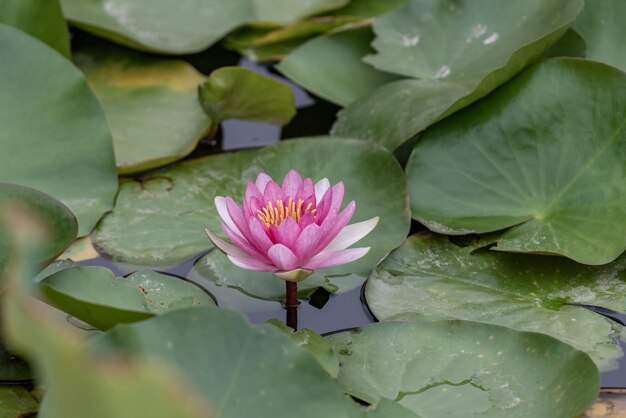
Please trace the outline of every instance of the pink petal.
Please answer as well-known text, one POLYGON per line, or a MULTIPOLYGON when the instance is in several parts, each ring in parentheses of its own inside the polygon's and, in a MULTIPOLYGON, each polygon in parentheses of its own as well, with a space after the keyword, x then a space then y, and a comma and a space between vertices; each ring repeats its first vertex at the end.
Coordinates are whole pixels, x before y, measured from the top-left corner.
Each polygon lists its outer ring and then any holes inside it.
POLYGON ((282 191, 284 196, 286 197, 290 196, 294 196, 301 185, 303 181, 301 176, 295 169, 291 169, 284 179, 282 185, 282 191))
POLYGON ((253 183, 249 182, 248 182, 246 186, 246 190, 244 196, 243 202, 248 204, 249 206, 251 201, 254 198, 260 201, 263 199, 263 195, 253 183))
POLYGON ((266 186, 272 179, 270 176, 265 173, 260 173, 257 178, 255 184, 258 189, 260 193, 264 193, 266 186))
POLYGON ((300 198, 304 201, 311 196, 315 196, 315 191, 312 180, 309 178, 305 178, 302 183, 298 189, 294 197, 294 201, 298 201, 300 198))
POLYGON ((354 248, 335 251, 323 252, 317 255, 304 264, 301 268, 310 269, 312 270, 322 268, 340 265, 348 263, 358 259, 367 254, 370 248, 366 247, 367 248, 354 248))
POLYGON ((303 214, 300 219, 299 226, 300 230, 302 230, 312 223, 315 223, 315 216, 310 212, 306 212, 308 213, 303 214))
POLYGON ((320 238, 319 231, 320 227, 316 224, 312 223, 303 229, 295 243, 292 247, 295 253, 299 260, 306 260, 310 258, 314 254, 311 254, 312 251, 316 246, 320 238))
POLYGON ((252 245, 260 252, 263 254, 267 254, 267 252, 273 244, 268 235, 265 227, 261 220, 254 216, 248 217, 249 236, 248 234, 247 238, 252 245))
POLYGON ((331 213, 320 226, 321 227, 320 234, 322 237, 315 250, 316 253, 321 251, 329 245, 329 244, 347 224, 355 212, 355 202, 351 201, 348 205, 342 212, 337 215, 331 213))
POLYGON ((330 187, 330 183, 328 179, 327 178, 323 178, 315 184, 314 188, 315 190, 316 204, 320 205, 319 204, 322 198, 326 192, 330 187))
POLYGON ((316 223, 321 224, 328 214, 332 200, 333 191, 330 187, 324 194, 321 199, 317 205, 316 223))
POLYGON ((242 204, 242 210, 245 220, 251 216, 258 216, 257 211, 263 208, 262 198, 253 197, 248 200, 245 200, 242 204))
POLYGON ((283 200, 283 194, 281 189, 273 180, 267 183, 264 191, 263 200, 264 203, 271 202, 275 206, 277 200, 283 200))
POLYGON ((375 228, 379 220, 379 216, 365 221, 360 222, 344 227, 323 251, 335 251, 347 248, 361 239, 371 232, 375 228))
POLYGON ((248 234, 248 227, 242 212, 241 208, 236 204, 232 198, 226 196, 226 203, 228 212, 233 222, 237 228, 244 236, 248 234))
MULTIPOLYGON (((329 203, 324 202, 324 208, 318 208, 317 223, 319 224, 330 214, 338 213, 342 203, 344 195, 344 186, 342 182, 339 182, 331 188, 329 190, 333 192, 329 195, 330 201, 329 203)), ((325 195, 322 200, 326 200, 326 195, 325 195)), ((327 190, 326 194, 330 193, 327 190)))
POLYGON ((290 248, 291 248, 299 236, 301 231, 301 230, 297 222, 291 217, 288 217, 280 223, 277 229, 277 239, 275 242, 281 243, 290 248))
POLYGON ((251 258, 239 257, 228 255, 229 260, 234 264, 239 267, 250 270, 257 271, 272 272, 277 270, 275 266, 261 262, 251 258))
POLYGON ((237 234, 243 237, 243 234, 235 224, 232 219, 228 211, 226 200, 227 199, 221 196, 217 196, 214 200, 218 213, 222 221, 233 231, 237 234))
POLYGON ((264 262, 269 262, 269 259, 265 256, 265 252, 261 252, 251 243, 245 238, 238 235, 230 229, 227 225, 222 222, 222 229, 229 239, 231 240, 233 244, 237 246, 243 250, 247 253, 249 257, 252 257, 264 262))
POLYGON ((240 248, 225 240, 212 233, 209 229, 205 228, 206 233, 214 245, 219 249, 226 254, 241 257, 246 257, 249 255, 240 248))
POLYGON ((284 271, 295 269, 298 265, 298 259, 294 253, 288 248, 282 244, 276 244, 270 248, 268 252, 268 255, 270 259, 277 268, 284 271))

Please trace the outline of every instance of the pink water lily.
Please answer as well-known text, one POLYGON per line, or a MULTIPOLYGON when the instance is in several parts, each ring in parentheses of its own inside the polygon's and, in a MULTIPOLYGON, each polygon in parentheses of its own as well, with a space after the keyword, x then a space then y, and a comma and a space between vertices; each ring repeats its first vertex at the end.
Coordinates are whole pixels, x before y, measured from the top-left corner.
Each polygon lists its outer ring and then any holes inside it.
POLYGON ((287 281, 295 282, 304 279, 314 270, 348 263, 364 256, 370 248, 348 248, 369 233, 378 224, 378 217, 351 225, 347 225, 355 211, 355 201, 350 202, 344 209, 340 210, 344 195, 344 185, 340 182, 331 187, 330 182, 325 178, 314 184, 310 178, 303 179, 297 171, 291 169, 280 186, 267 174, 261 173, 254 183, 248 182, 241 208, 232 198, 219 196, 215 200, 223 231, 231 242, 222 239, 210 231, 206 231, 215 246, 222 250, 234 264, 245 269, 270 272, 287 281))

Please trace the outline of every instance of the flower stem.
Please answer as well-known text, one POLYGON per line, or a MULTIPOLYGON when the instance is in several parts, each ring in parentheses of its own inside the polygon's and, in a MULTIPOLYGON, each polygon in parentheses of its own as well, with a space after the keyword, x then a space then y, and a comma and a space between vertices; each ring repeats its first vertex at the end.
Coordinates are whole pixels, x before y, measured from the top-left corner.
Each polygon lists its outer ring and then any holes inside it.
POLYGON ((298 299, 297 282, 285 281, 286 285, 286 325, 291 328, 295 331, 297 330, 298 314, 298 306, 299 302, 298 299))

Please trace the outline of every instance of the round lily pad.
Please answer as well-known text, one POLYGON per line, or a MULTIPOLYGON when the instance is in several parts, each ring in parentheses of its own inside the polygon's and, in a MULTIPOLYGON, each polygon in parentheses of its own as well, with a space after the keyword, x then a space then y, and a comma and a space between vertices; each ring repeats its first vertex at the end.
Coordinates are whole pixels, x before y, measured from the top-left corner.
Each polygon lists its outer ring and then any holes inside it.
POLYGON ((350 223, 366 220, 378 216, 381 223, 358 244, 372 249, 361 260, 342 266, 319 271, 327 277, 355 274, 364 278, 387 253, 402 243, 409 229, 408 199, 404 174, 394 157, 381 147, 364 141, 317 137, 287 141, 257 150, 247 150, 185 161, 163 169, 148 172, 138 180, 125 182, 121 186, 114 211, 104 218, 92 236, 93 246, 116 260, 143 265, 166 265, 182 262, 212 247, 204 231, 205 227, 217 233, 221 231, 219 218, 214 203, 215 196, 230 196, 241 202, 247 181, 254 181, 259 173, 266 172, 280 182, 290 169, 296 169, 305 177, 309 177, 316 181, 327 177, 332 184, 342 181, 345 185, 345 203, 355 199, 357 209, 350 223))
POLYGON ((349 394, 370 403, 379 402, 381 398, 396 400, 399 404, 424 417, 461 418, 472 416, 499 418, 505 416, 515 418, 539 417, 570 418, 582 412, 594 402, 599 389, 599 375, 596 366, 586 354, 549 336, 512 330, 502 327, 465 321, 415 322, 409 323, 392 321, 369 325, 355 331, 335 334, 328 338, 340 360, 341 367, 338 381, 349 394))
POLYGON ((623 355, 618 340, 624 330, 622 326, 576 304, 599 306, 618 311, 626 311, 626 258, 622 257, 613 263, 599 267, 581 265, 564 258, 494 252, 487 249, 476 250, 475 246, 460 247, 450 242, 445 236, 413 235, 373 272, 365 288, 365 296, 370 309, 378 319, 385 320, 394 318, 461 319, 500 325, 523 331, 532 331, 551 335, 589 354, 601 369, 608 370, 617 367, 616 360, 623 355))
POLYGON ((425 132, 415 147, 407 165, 413 217, 437 232, 452 234, 481 233, 510 228, 498 238, 495 250, 560 254, 586 264, 604 264, 616 259, 626 248, 626 74, 608 65, 582 60, 559 58, 545 61, 531 68, 481 102, 454 115, 425 132))
POLYGON ((46 300, 56 307, 81 320, 101 329, 108 329, 119 323, 136 322, 172 310, 191 307, 216 305, 213 299, 206 291, 194 284, 179 278, 146 270, 139 271, 127 277, 117 277, 108 269, 101 267, 72 267, 57 272, 40 281, 39 286, 46 300))
POLYGON ((0 149, 0 177, 2 181, 24 185, 40 190, 63 202, 75 214, 78 221, 80 236, 88 234, 102 215, 111 208, 118 186, 111 137, 105 116, 96 98, 90 90, 81 73, 67 59, 51 48, 17 29, 0 24, 0 61, 12 64, 0 66, 0 87, 3 97, 0 114, 0 149))
POLYGON ((508 4, 497 0, 476 1, 438 0, 414 1, 379 18, 374 23, 376 53, 363 59, 377 69, 412 78, 389 83, 356 101, 339 113, 337 121, 333 127, 333 135, 366 139, 378 142, 393 150, 435 122, 483 97, 508 80, 541 55, 564 34, 583 6, 583 0, 532 0, 508 4))
POLYGON ((198 102, 197 88, 206 79, 190 65, 182 61, 154 57, 104 43, 93 43, 74 52, 74 62, 85 74, 87 81, 101 103, 108 120, 113 139, 117 169, 120 174, 132 173, 162 166, 182 158, 193 151, 199 141, 210 128, 211 122, 198 102))
POLYGON ((288 415, 309 418, 327 416, 351 418, 360 417, 362 413, 357 405, 345 395, 335 381, 306 349, 299 347, 280 331, 271 327, 253 327, 239 314, 228 310, 211 308, 198 308, 176 311, 135 324, 117 326, 108 334, 93 341, 96 349, 103 354, 115 352, 151 357, 178 368, 200 393, 214 405, 217 416, 225 418, 257 417, 262 418, 288 415))

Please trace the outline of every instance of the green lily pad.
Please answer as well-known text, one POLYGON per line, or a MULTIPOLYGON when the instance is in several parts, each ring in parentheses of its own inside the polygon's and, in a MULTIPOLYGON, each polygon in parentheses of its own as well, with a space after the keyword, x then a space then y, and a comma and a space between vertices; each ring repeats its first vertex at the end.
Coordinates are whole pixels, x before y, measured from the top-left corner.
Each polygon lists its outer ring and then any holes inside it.
POLYGON ((382 70, 413 78, 389 83, 353 103, 340 112, 332 131, 333 135, 366 139, 376 141, 393 150, 435 122, 483 97, 508 80, 541 55, 562 36, 583 6, 582 0, 530 0, 509 5, 496 0, 475 2, 471 1, 435 0, 414 1, 377 19, 373 25, 377 36, 373 44, 379 53, 365 57, 366 61, 382 70))
POLYGON ((27 295, 19 283, 26 284, 26 277, 20 280, 18 271, 12 273, 4 305, 4 317, 10 342, 22 353, 28 356, 38 368, 47 389, 38 417, 45 418, 133 418, 144 416, 155 418, 214 418, 207 401, 198 395, 196 389, 190 386, 180 373, 153 359, 123 357, 117 355, 96 359, 87 351, 85 342, 80 336, 80 332, 68 324, 53 317, 35 301, 27 295))
POLYGON ((117 324, 138 321, 176 309, 203 306, 214 306, 215 302, 208 293, 196 285, 181 279, 147 270, 141 270, 127 277, 117 277, 109 270, 103 267, 74 267, 61 270, 41 280, 38 285, 46 300, 54 306, 83 321, 100 329, 109 329, 117 324))
POLYGON ((135 324, 117 326, 108 334, 94 341, 96 347, 101 353, 124 352, 138 356, 147 356, 155 358, 182 371, 184 375, 215 407, 216 414, 221 418, 257 417, 262 418, 283 416, 288 411, 288 415, 309 418, 327 416, 353 418, 361 415, 358 406, 345 395, 335 381, 309 352, 293 343, 290 338, 272 327, 253 327, 239 314, 228 310, 211 308, 200 308, 176 311, 135 324))
POLYGON ((316 38, 304 44, 289 54, 277 67, 282 74, 319 96, 338 105, 345 106, 385 84, 398 79, 396 75, 380 72, 361 61, 362 57, 372 51, 370 46, 373 36, 370 28, 364 27, 330 34, 316 38))
POLYGON ((482 233, 512 227, 499 238, 495 250, 560 254, 586 264, 603 264, 612 261, 626 249, 626 148, 626 74, 605 64, 573 59, 554 59, 533 67, 483 101, 453 116, 427 131, 416 145, 407 165, 413 216, 435 231, 449 234, 482 233))
MULTIPOLYGON (((254 181, 261 171, 280 181, 290 169, 295 168, 305 177, 310 177, 316 181, 326 177, 332 184, 342 181, 345 185, 345 202, 356 200, 356 212, 351 223, 380 216, 380 224, 358 244, 372 247, 367 256, 347 265, 319 271, 327 277, 354 273, 364 278, 385 255, 403 241, 409 229, 408 199, 404 174, 394 157, 381 147, 359 140, 317 137, 291 140, 257 150, 246 150, 185 161, 170 167, 146 173, 140 181, 130 181, 121 185, 115 210, 104 218, 91 237, 96 248, 117 260, 144 265, 166 265, 182 262, 213 247, 203 231, 205 227, 217 232, 221 230, 218 215, 213 202, 215 196, 230 196, 241 202, 247 181, 254 181)), ((272 274, 267 272, 266 277, 273 278, 272 274)), ((239 269, 238 274, 247 273, 239 269)))
POLYGON ((0 418, 12 418, 27 417, 37 413, 39 407, 38 403, 31 393, 23 387, 19 386, 0 386, 0 418))
POLYGON ((102 215, 111 208, 117 188, 117 180, 111 138, 104 113, 80 72, 69 61, 52 49, 15 28, 0 24, 0 61, 12 64, 0 66, 0 89, 3 93, 2 110, 0 114, 0 149, 0 177, 2 181, 24 185, 40 190, 63 202, 77 216, 80 236, 87 235, 102 215))
POLYGON ((435 319, 448 318, 469 320, 505 326, 523 331, 533 331, 551 335, 588 353, 601 369, 608 370, 616 367, 616 360, 623 355, 617 340, 623 331, 622 326, 576 304, 593 305, 619 311, 626 311, 626 258, 622 257, 613 263, 599 267, 581 265, 564 258, 493 252, 486 249, 474 252, 473 246, 461 248, 453 244, 446 237, 413 235, 398 249, 391 254, 372 274, 365 288, 365 296, 372 313, 381 320, 403 317, 435 319))
MULTIPOLYGON (((40 243, 37 262, 45 263, 51 261, 68 247, 72 243, 76 236, 78 228, 76 219, 67 207, 55 199, 46 194, 30 188, 13 184, 0 182, 0 207, 7 204, 19 205, 36 215, 48 230, 46 240, 40 243)), ((9 235, 0 230, 0 274, 4 268, 12 252, 9 235)))
POLYGON ((581 413, 594 402, 599 390, 599 376, 597 368, 585 353, 546 335, 516 331, 496 326, 464 321, 448 321, 432 322, 420 321, 411 323, 389 322, 368 325, 359 330, 337 334, 328 337, 340 359, 341 365, 338 381, 350 394, 371 403, 376 403, 382 398, 393 399, 413 412, 432 418, 462 418, 473 416, 500 418, 504 416, 515 418, 539 417, 570 418, 581 413))
POLYGON ((0 3, 0 23, 13 26, 27 33, 45 43, 66 57, 70 57, 70 46, 68 30, 60 5, 59 0, 47 0, 42 2, 41 0, 2 0, 0 3))
POLYGON ((238 119, 251 120, 269 123, 281 126, 286 124, 296 115, 294 95, 290 87, 285 84, 245 68, 237 67, 223 67, 212 72, 206 81, 199 87, 198 94, 203 108, 215 124, 228 119, 238 119))
POLYGON ((210 128, 211 122, 198 103, 197 88, 206 79, 190 65, 182 61, 157 58, 103 43, 99 43, 75 51, 74 62, 85 74, 87 81, 99 100, 106 114, 113 137, 117 169, 122 175, 158 167, 180 159, 193 151, 199 141, 210 128))
POLYGON ((227 2, 220 0, 182 0, 174 6, 169 0, 135 0, 131 2, 117 0, 104 2, 96 0, 61 0, 65 14, 72 24, 98 35, 134 48, 155 52, 178 54, 196 52, 206 49, 234 29, 245 24, 258 21, 276 24, 287 24, 305 17, 344 6, 349 0, 317 0, 298 2, 290 0, 234 0, 227 2))
POLYGON ((265 322, 264 325, 274 327, 288 335, 296 345, 300 346, 306 349, 311 353, 330 376, 336 378, 339 372, 339 365, 338 360, 327 340, 323 337, 311 330, 306 328, 295 331, 277 319, 272 319, 265 322))
POLYGON ((626 57, 623 51, 624 41, 626 38, 626 26, 623 24, 626 19, 626 3, 619 0, 587 0, 584 9, 573 25, 576 30, 580 32, 587 43, 587 58, 603 62, 609 64, 626 71, 626 57))

